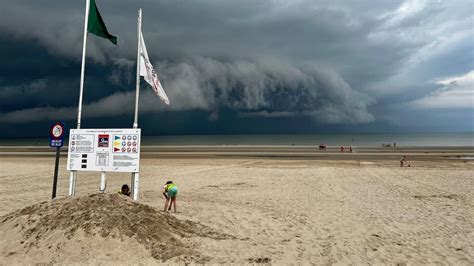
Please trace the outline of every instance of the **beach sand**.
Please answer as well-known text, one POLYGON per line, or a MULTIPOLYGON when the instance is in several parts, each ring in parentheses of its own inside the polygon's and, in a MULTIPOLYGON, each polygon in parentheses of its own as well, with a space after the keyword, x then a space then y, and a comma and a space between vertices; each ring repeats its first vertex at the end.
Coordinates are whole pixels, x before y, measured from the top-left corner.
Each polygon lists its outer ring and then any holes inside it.
MULTIPOLYGON (((152 252, 136 234, 118 241, 113 235, 91 237, 81 233, 75 235, 67 250, 47 253, 48 246, 39 245, 27 251, 19 245, 14 251, 11 242, 26 235, 18 230, 9 230, 13 225, 6 220, 0 226, 0 256, 5 264, 34 262, 37 254, 48 254, 42 262, 73 263, 157 262, 239 263, 314 264, 351 263, 355 264, 404 263, 416 264, 437 263, 474 265, 474 161, 455 159, 472 156, 463 150, 461 153, 418 149, 419 156, 408 157, 409 167, 399 167, 399 155, 406 152, 367 152, 349 156, 317 154, 313 156, 292 156, 291 152, 270 150, 252 150, 237 154, 233 151, 215 157, 215 151, 194 154, 181 150, 169 151, 170 160, 152 152, 143 154, 141 162, 140 202, 151 207, 154 217, 159 220, 162 215, 169 215, 175 225, 181 222, 209 228, 209 236, 202 233, 173 235, 189 253, 183 252, 171 258, 153 257, 152 252), (179 186, 178 213, 162 214, 163 198, 160 189, 167 180, 173 180, 179 186), (107 246, 108 255, 97 252, 79 253, 81 246, 107 246)), ((23 151, 23 155, 3 153, 0 159, 0 215, 3 220, 14 212, 33 204, 50 201, 54 159, 50 153, 39 156, 23 151)), ((99 173, 79 172, 77 183, 77 199, 98 192, 99 173)), ((66 199, 69 173, 65 170, 65 159, 61 158, 58 194, 61 207, 72 199, 66 199)), ((115 195, 123 183, 130 183, 130 174, 107 174, 107 193, 115 195)), ((146 215, 137 216, 124 212, 131 219, 145 219, 146 215)), ((54 214, 55 208, 51 207, 47 212, 54 214)), ((48 238, 47 233, 38 237, 48 238)), ((131 224, 140 228, 140 224, 131 224)))

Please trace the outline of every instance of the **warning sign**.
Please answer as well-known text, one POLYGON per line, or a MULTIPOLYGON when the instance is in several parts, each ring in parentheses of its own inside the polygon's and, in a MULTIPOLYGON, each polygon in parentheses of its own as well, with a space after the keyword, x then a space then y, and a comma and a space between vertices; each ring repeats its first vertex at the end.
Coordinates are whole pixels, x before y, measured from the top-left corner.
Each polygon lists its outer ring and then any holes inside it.
POLYGON ((75 135, 70 135, 70 142, 69 146, 70 146, 69 150, 73 152, 86 153, 90 153, 94 152, 94 135, 92 134, 73 134, 75 135))
POLYGON ((53 125, 52 126, 50 130, 50 147, 62 147, 64 142, 65 124, 62 122, 58 122, 53 125))
POLYGON ((70 129, 67 170, 88 171, 125 172, 139 172, 140 147, 141 129, 70 129))

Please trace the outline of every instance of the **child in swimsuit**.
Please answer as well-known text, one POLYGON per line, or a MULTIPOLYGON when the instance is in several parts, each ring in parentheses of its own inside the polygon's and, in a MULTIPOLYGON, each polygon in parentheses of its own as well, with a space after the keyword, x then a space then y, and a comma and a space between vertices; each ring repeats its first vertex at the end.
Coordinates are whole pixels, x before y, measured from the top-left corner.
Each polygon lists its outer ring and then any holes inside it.
POLYGON ((171 207, 174 206, 174 211, 176 214, 176 199, 178 192, 178 188, 172 181, 168 181, 163 188, 163 193, 166 199, 164 207, 164 211, 171 210, 171 207), (169 203, 169 207, 168 205, 169 203))

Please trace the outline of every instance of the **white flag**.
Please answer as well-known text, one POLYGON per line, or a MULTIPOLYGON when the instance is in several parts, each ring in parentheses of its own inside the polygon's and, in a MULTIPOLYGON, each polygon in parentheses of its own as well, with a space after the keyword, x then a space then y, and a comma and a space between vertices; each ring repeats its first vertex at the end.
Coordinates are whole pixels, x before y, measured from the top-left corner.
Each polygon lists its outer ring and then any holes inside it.
POLYGON ((170 104, 169 100, 153 67, 150 62, 142 33, 140 33, 140 45, 141 43, 140 52, 140 76, 143 76, 146 82, 148 82, 152 87, 155 93, 168 105, 170 104))

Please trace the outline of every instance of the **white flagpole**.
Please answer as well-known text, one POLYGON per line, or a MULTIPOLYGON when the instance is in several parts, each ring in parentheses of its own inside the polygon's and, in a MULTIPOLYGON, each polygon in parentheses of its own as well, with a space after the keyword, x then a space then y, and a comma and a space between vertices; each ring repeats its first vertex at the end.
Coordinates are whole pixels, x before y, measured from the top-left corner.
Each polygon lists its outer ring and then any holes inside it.
MULTIPOLYGON (((81 125, 82 104, 83 98, 84 77, 85 71, 86 48, 87 46, 87 33, 88 21, 90 6, 90 0, 86 0, 85 19, 84 27, 83 42, 82 61, 81 68, 80 87, 79 102, 78 106, 77 129, 80 129, 81 125)), ((77 171, 71 171, 70 175, 69 192, 69 196, 75 196, 75 188, 77 171)))
POLYGON ((141 52, 140 54, 141 46, 141 33, 142 15, 142 11, 141 7, 138 11, 138 18, 137 25, 138 37, 137 58, 137 62, 136 83, 136 91, 135 108, 134 121, 133 128, 137 128, 138 126, 138 110, 139 100, 140 80, 140 60, 141 52))
MULTIPOLYGON (((137 61, 136 84, 136 91, 135 108, 133 128, 138 128, 138 110, 139 102, 140 80, 140 67, 141 45, 141 36, 142 14, 142 10, 141 7, 138 11, 137 30, 138 41, 137 50, 137 61)), ((139 172, 133 172, 131 178, 131 192, 133 200, 138 200, 139 192, 139 172)))
POLYGON ((82 104, 83 98, 84 77, 85 73, 86 48, 87 46, 87 33, 88 21, 90 6, 90 0, 86 0, 85 21, 84 27, 83 42, 82 61, 81 68, 80 87, 80 91, 78 108, 77 129, 80 129, 81 125, 82 104))

